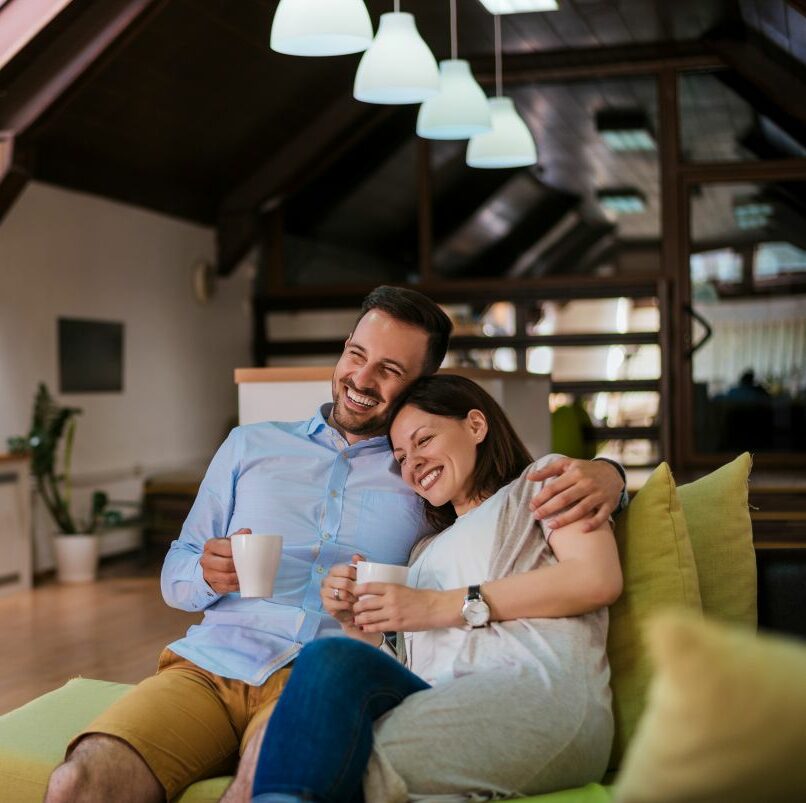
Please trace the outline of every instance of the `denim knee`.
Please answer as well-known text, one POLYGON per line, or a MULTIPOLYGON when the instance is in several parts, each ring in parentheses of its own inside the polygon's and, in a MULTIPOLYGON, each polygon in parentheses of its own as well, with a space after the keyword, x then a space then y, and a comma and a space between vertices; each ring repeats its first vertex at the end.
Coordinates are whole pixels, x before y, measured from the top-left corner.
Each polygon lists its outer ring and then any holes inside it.
POLYGON ((326 637, 307 644, 296 657, 293 675, 306 671, 315 671, 321 680, 325 675, 337 684, 342 677, 351 678, 358 668, 366 666, 366 662, 376 660, 381 656, 377 648, 362 642, 346 637, 326 637))

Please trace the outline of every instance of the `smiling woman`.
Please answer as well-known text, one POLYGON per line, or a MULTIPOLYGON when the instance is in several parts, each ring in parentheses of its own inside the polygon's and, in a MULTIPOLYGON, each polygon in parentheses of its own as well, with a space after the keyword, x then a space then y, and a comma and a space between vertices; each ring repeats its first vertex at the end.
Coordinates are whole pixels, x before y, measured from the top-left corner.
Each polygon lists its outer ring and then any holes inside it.
POLYGON ((457 376, 440 376, 438 382, 419 382, 393 404, 390 414, 391 425, 389 439, 404 478, 426 501, 426 513, 432 525, 439 529, 449 526, 455 518, 481 503, 506 483, 517 478, 531 461, 531 455, 494 399, 476 383, 457 376))
POLYGON ((585 532, 580 522, 559 528, 534 521, 528 503, 538 484, 529 479, 557 456, 549 455, 534 463, 496 402, 474 382, 463 377, 444 375, 421 378, 389 405, 390 442, 406 484, 424 499, 430 522, 443 531, 415 545, 407 583, 356 583, 354 566, 334 566, 320 589, 323 608, 340 621, 347 639, 325 639, 304 648, 266 729, 254 779, 254 801, 361 800, 362 777, 369 764, 367 799, 393 801, 438 794, 526 794, 598 780, 606 766, 613 730, 606 654, 607 607, 621 592, 621 575, 613 537, 608 525, 585 532), (383 652, 388 631, 401 631, 405 667, 383 652))

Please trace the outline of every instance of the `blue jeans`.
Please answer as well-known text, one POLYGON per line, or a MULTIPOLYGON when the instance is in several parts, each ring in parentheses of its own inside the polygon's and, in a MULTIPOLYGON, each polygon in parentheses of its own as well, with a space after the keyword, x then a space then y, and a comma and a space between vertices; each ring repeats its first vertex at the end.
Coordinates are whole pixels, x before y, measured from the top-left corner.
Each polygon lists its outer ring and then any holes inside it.
POLYGON ((362 779, 372 748, 373 721, 414 693, 429 688, 428 684, 388 655, 369 645, 349 638, 325 638, 305 646, 297 658, 290 678, 270 719, 260 751, 253 787, 253 801, 261 803, 295 803, 302 800, 320 803, 352 803, 363 800, 362 779))

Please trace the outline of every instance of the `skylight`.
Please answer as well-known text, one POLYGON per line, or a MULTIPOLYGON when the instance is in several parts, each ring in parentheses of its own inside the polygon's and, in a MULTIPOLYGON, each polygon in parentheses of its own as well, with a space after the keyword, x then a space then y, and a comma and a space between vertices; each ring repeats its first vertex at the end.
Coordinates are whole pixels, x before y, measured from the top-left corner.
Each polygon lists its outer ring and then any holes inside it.
POLYGON ((617 215, 624 214, 638 214, 646 211, 646 205, 644 197, 639 191, 629 188, 617 189, 601 190, 597 194, 600 205, 607 211, 617 215))
POLYGON ((603 140, 611 150, 619 152, 632 151, 652 151, 656 149, 656 144, 646 115, 641 109, 631 110, 606 109, 598 112, 596 116, 596 127, 603 140))
POLYGON ((551 11, 559 9, 557 0, 479 0, 491 14, 507 14, 551 11))

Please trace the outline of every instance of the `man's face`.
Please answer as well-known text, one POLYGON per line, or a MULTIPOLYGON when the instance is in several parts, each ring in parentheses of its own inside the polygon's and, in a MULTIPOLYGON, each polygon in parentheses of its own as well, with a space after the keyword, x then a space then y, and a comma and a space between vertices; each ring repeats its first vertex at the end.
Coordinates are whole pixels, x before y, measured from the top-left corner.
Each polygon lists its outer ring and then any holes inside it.
POLYGON ((332 381, 333 419, 351 443, 367 437, 386 433, 386 420, 390 404, 409 385, 420 376, 427 351, 428 335, 424 330, 397 320, 381 310, 374 309, 364 315, 345 344, 343 353, 336 366, 332 381))

